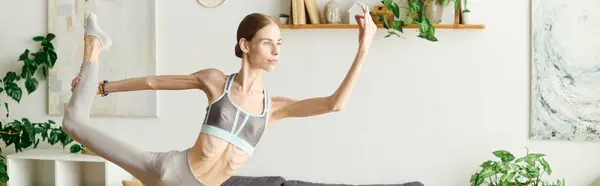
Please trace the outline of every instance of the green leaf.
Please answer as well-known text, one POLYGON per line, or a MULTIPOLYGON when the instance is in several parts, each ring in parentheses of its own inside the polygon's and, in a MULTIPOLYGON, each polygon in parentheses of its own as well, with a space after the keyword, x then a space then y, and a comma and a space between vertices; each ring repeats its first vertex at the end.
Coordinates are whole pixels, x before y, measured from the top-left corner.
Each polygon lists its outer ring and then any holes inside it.
POLYGON ((391 28, 398 31, 403 33, 403 31, 401 27, 402 26, 402 22, 398 20, 396 20, 392 21, 392 23, 391 28))
POLYGON ((491 168, 487 168, 489 169, 483 169, 480 176, 484 178, 487 178, 492 176, 496 174, 496 172, 491 168))
POLYGON ((509 175, 507 176, 507 180, 505 181, 510 181, 515 179, 517 175, 516 176, 516 172, 512 172, 506 175, 509 175))
POLYGON ((537 160, 545 156, 545 154, 537 153, 530 153, 526 155, 525 158, 528 159, 537 160))
POLYGON ((43 41, 45 38, 42 36, 37 36, 32 39, 35 41, 43 41))
POLYGON ((32 77, 37 69, 37 68, 33 63, 33 61, 29 60, 25 60, 27 61, 31 61, 31 63, 27 64, 26 62, 26 64, 22 66, 22 71, 21 78, 25 79, 28 78, 32 77))
POLYGON ((393 31, 388 31, 388 34, 384 37, 388 37, 392 35, 395 35, 399 37, 401 36, 397 33, 393 31))
POLYGON ((501 161, 505 162, 509 162, 514 160, 515 158, 515 156, 511 153, 505 150, 498 150, 493 152, 493 154, 497 157, 501 159, 501 161))
POLYGON ((458 11, 460 7, 461 3, 461 0, 455 0, 455 5, 454 3, 455 7, 455 11, 458 11))
POLYGON ((53 68, 58 58, 56 52, 52 50, 50 50, 49 49, 48 54, 50 58, 49 64, 46 64, 51 68, 53 68))
POLYGON ((540 168, 533 166, 526 166, 525 169, 525 173, 523 175, 524 177, 532 179, 533 178, 535 178, 539 176, 540 174, 540 168))
POLYGON ((54 50, 54 47, 52 43, 47 43, 45 46, 49 49, 54 50))
POLYGON ((481 176, 481 173, 479 172, 476 173, 471 176, 471 178, 470 182, 472 186, 478 186, 482 184, 485 180, 485 178, 481 176))
POLYGON ((33 141, 30 137, 31 135, 29 131, 23 130, 21 134, 21 139, 19 147, 20 149, 24 149, 28 148, 33 145, 33 141))
POLYGON ((534 163, 540 159, 540 158, 545 156, 544 154, 534 153, 529 153, 531 154, 528 154, 524 157, 524 161, 528 164, 532 166, 536 164, 534 163))
POLYGON ((392 12, 395 18, 399 18, 400 16, 400 10, 399 6, 395 1, 392 5, 392 8, 390 9, 392 12))
POLYGON ((41 123, 34 123, 34 132, 36 135, 41 133, 43 130, 41 127, 41 123))
POLYGON ((413 17, 409 16, 404 16, 402 20, 405 24, 412 24, 414 20, 413 17))
POLYGON ((391 4, 395 1, 391 0, 382 0, 381 2, 385 7, 389 9, 390 6, 391 8, 391 4))
MULTIPOLYGON (((429 25, 427 24, 423 21, 422 20, 419 24, 418 22, 418 25, 420 33, 425 34, 426 34, 428 29, 429 29, 429 25)), ((426 18, 425 18, 423 19, 428 19, 426 18)))
POLYGON ((0 92, 1 94, 4 90, 1 86, 0 88, 0 92))
POLYGON ((42 56, 41 55, 42 59, 43 60, 47 63, 50 62, 50 56, 48 52, 44 52, 42 56))
POLYGON ((83 150, 82 146, 79 145, 79 144, 75 144, 70 147, 70 152, 73 153, 77 153, 83 150))
POLYGON ((37 139, 34 144, 34 148, 37 148, 39 144, 40 140, 41 139, 37 139))
POLYGON ((21 135, 12 135, 11 138, 12 138, 11 140, 13 141, 14 145, 15 152, 22 152, 22 146, 21 135))
POLYGON ((49 136, 48 141, 49 144, 52 145, 53 145, 59 142, 59 138, 58 138, 59 133, 56 129, 52 129, 49 136))
POLYGON ((19 121, 18 120, 14 120, 8 124, 12 127, 13 127, 13 129, 17 131, 21 131, 22 129, 23 124, 19 121))
POLYGON ((67 134, 60 130, 56 130, 59 131, 59 137, 58 137, 61 144, 63 148, 64 148, 73 141, 67 134))
POLYGON ((510 164, 511 169, 514 170, 519 170, 521 167, 519 165, 515 164, 510 164))
POLYGON ((34 58, 33 60, 36 65, 38 65, 45 64, 45 63, 40 56, 43 55, 41 54, 45 52, 37 52, 39 53, 35 53, 33 54, 34 58))
POLYGON ((419 0, 409 0, 408 3, 409 8, 411 12, 415 12, 416 13, 421 12, 422 8, 419 0))
POLYGON ((540 161, 540 163, 544 170, 548 175, 552 174, 552 170, 548 162, 543 158, 541 158, 540 161))
POLYGON ((379 14, 378 16, 379 18, 383 23, 384 28, 386 29, 390 29, 388 23, 387 24, 387 19, 384 18, 383 15, 379 14))
POLYGON ((28 58, 30 51, 28 49, 24 49, 26 50, 19 56, 18 61, 24 61, 25 59, 29 59, 29 56, 28 58))
POLYGON ((491 160, 487 160, 489 161, 486 161, 479 166, 483 168, 485 169, 486 168, 490 168, 494 166, 495 164, 495 162, 491 160))
POLYGON ((1 134, 2 138, 2 139, 6 145, 7 148, 9 146, 12 145, 12 139, 11 135, 7 134, 1 134))
POLYGON ((28 58, 24 60, 24 63, 27 65, 33 65, 34 63, 34 61, 28 58))
POLYGON ((22 97, 22 90, 17 84, 10 82, 12 83, 6 83, 4 88, 8 96, 10 97, 14 100, 19 103, 22 97))
POLYGON ((497 167, 497 171, 501 173, 505 173, 504 174, 508 173, 511 169, 508 162, 500 162, 497 167))
POLYGON ((16 72, 10 71, 8 72, 7 72, 4 78, 3 79, 3 80, 5 84, 20 80, 20 78, 17 74, 16 72))
POLYGON ((26 79, 25 84, 28 94, 30 94, 35 91, 38 87, 39 83, 37 79, 33 78, 32 79, 31 77, 26 79))
MULTIPOLYGON (((5 183, 6 183, 10 180, 9 179, 7 171, 7 167, 5 163, 5 161, 0 161, 0 182, 5 183)), ((2 160, 6 159, 5 157, 0 155, 0 156, 2 159, 2 160)))
POLYGON ((430 41, 432 41, 434 42, 439 40, 434 36, 435 34, 435 26, 434 26, 431 24, 426 16, 422 16, 424 17, 422 21, 419 24, 420 35, 417 37, 423 38, 430 41))
POLYGON ((55 34, 51 33, 48 33, 46 37, 46 39, 49 43, 51 41, 56 37, 55 34))
POLYGON ((7 112, 6 116, 8 119, 10 111, 8 106, 8 102, 7 104, 5 101, 4 106, 7 112))
POLYGON ((31 144, 33 144, 36 140, 36 133, 35 128, 31 122, 26 118, 24 118, 22 119, 25 131, 28 135, 28 139, 31 144))
POLYGON ((392 0, 383 0, 382 3, 386 9, 387 9, 393 12, 394 17, 399 18, 399 7, 397 3, 392 0))
POLYGON ((436 39, 438 38, 432 35, 423 35, 421 38, 425 39, 432 42, 436 42, 440 40, 436 39))

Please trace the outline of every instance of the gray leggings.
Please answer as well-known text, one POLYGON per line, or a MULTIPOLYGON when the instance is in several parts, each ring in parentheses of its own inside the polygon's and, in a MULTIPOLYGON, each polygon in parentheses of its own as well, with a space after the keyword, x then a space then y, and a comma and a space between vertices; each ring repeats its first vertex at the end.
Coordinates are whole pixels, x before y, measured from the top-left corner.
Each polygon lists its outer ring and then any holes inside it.
POLYGON ((141 181, 146 186, 202 186, 206 185, 195 176, 191 169, 188 158, 188 149, 182 151, 174 150, 163 152, 154 152, 144 151, 136 147, 115 138, 91 125, 90 116, 93 101, 94 101, 98 84, 98 62, 84 62, 80 70, 81 80, 74 89, 71 99, 66 109, 62 123, 63 130, 75 141, 81 144, 103 158, 119 166, 141 181))

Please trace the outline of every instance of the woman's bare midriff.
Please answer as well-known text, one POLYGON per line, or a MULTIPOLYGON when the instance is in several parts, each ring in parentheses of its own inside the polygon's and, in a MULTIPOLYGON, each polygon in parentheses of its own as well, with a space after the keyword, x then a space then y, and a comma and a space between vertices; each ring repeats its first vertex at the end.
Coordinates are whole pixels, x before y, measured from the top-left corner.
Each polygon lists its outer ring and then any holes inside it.
POLYGON ((234 173, 246 163, 249 158, 248 154, 237 147, 228 142, 216 137, 202 133, 199 136, 196 142, 189 152, 189 156, 188 156, 193 173, 203 182, 209 186, 216 186, 220 185, 233 175, 234 173))

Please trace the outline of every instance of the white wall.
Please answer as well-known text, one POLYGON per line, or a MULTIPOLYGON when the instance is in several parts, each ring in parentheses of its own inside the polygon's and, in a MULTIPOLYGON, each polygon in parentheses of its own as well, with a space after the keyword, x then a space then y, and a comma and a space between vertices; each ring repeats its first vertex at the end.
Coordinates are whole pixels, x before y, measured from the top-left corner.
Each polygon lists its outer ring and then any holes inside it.
MULTIPOLYGON (((406 39, 384 38, 385 30, 379 30, 352 97, 343 112, 318 117, 283 121, 269 129, 254 158, 238 173, 244 175, 280 175, 290 179, 335 183, 391 183, 418 180, 428 185, 466 186, 470 177, 480 163, 492 157, 491 151, 504 148, 523 156, 526 146, 532 151, 549 154, 547 158, 555 171, 552 178, 566 178, 568 185, 589 185, 600 173, 600 144, 587 142, 543 141, 528 141, 529 77, 529 1, 517 0, 493 1, 472 1, 470 8, 480 16, 474 19, 487 25, 487 29, 479 31, 437 30, 440 42, 432 43, 416 38, 416 30, 409 30, 406 39)), ((234 57, 235 31, 242 17, 251 12, 265 12, 276 16, 287 1, 253 1, 231 0, 218 9, 205 9, 193 0, 183 1, 158 1, 158 70, 160 74, 186 74, 202 68, 217 67, 228 73, 238 70, 239 61, 234 57), (215 35, 207 34, 215 31, 222 31, 215 35)), ((357 30, 282 30, 284 42, 280 65, 276 71, 267 75, 266 84, 274 94, 302 98, 332 93, 343 78, 354 56, 357 40, 357 30), (322 41, 323 45, 315 45, 316 40, 322 41)), ((111 132, 115 137, 148 150, 182 149, 191 145, 198 134, 206 102, 204 95, 196 91, 159 91, 160 118, 99 118, 95 120, 99 128, 111 132)), ((46 5, 44 1, 5 1, 0 1, 0 75, 17 67, 16 57, 26 48, 34 47, 31 37, 46 33, 46 5)), ((21 105, 12 107, 15 117, 25 116, 37 120, 53 119, 60 123, 60 117, 46 116, 46 82, 42 82, 42 86, 37 93, 24 99, 21 105)))

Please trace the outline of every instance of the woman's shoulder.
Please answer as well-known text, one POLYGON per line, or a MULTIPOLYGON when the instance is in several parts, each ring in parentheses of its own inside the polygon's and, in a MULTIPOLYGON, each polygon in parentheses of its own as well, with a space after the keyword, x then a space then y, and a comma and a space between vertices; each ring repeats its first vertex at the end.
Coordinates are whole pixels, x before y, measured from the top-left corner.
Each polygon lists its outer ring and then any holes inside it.
POLYGON ((221 94, 219 92, 223 87, 224 82, 226 81, 227 75, 220 70, 215 68, 206 68, 193 73, 191 75, 195 77, 200 83, 202 87, 205 87, 203 89, 209 96, 221 94))
POLYGON ((197 71, 191 75, 195 76, 198 80, 205 82, 206 83, 211 83, 223 81, 227 76, 225 73, 218 69, 214 68, 208 68, 197 71))

